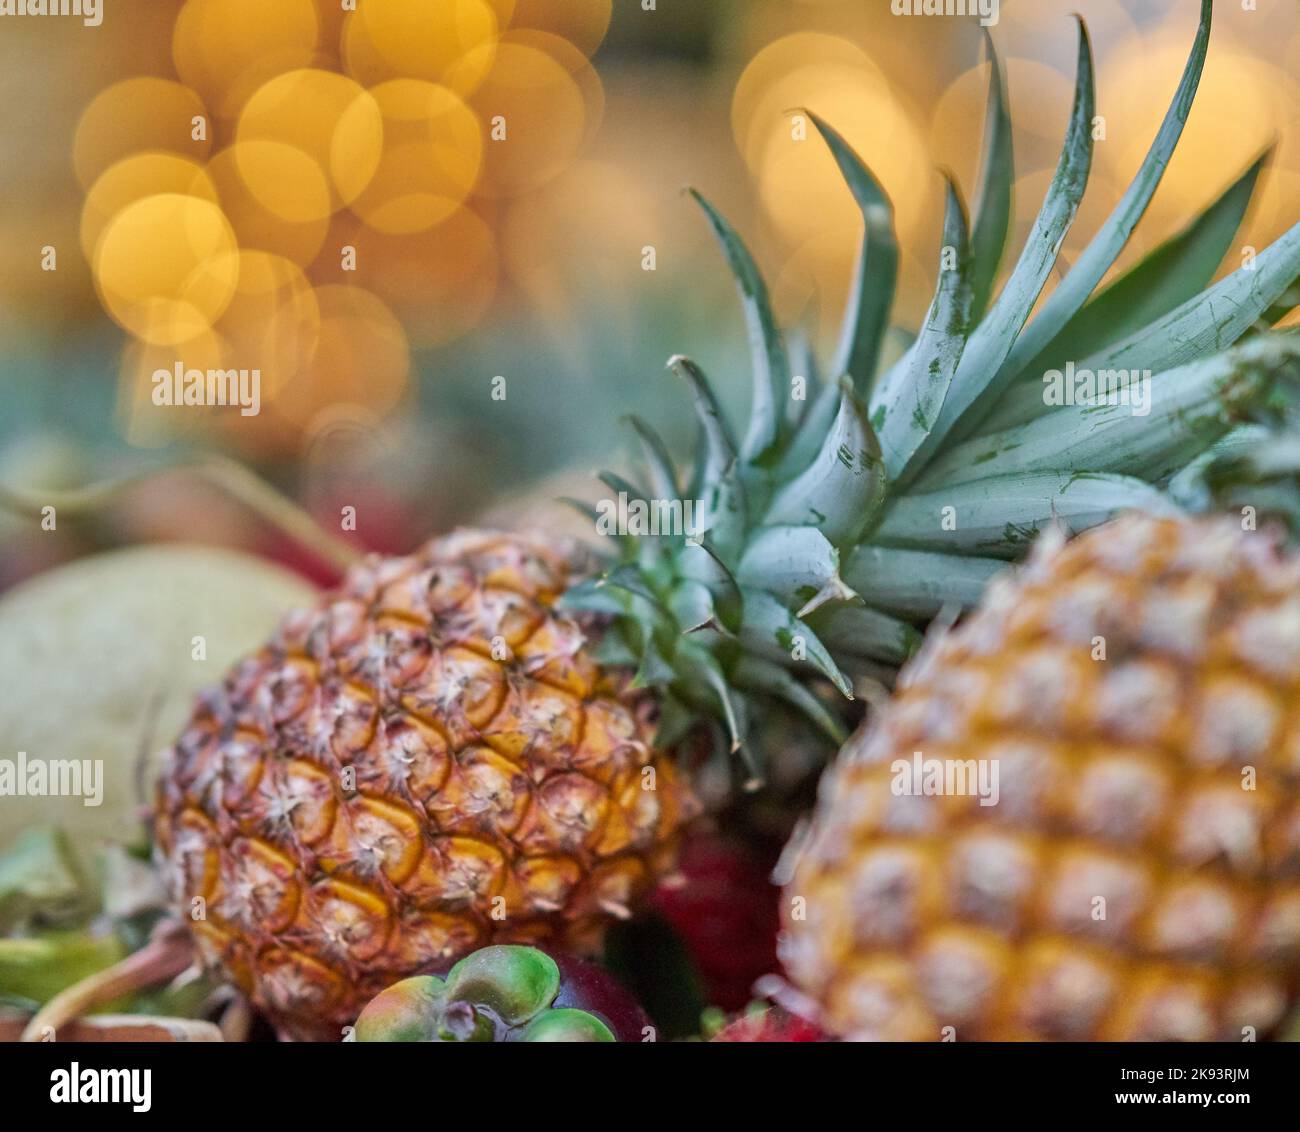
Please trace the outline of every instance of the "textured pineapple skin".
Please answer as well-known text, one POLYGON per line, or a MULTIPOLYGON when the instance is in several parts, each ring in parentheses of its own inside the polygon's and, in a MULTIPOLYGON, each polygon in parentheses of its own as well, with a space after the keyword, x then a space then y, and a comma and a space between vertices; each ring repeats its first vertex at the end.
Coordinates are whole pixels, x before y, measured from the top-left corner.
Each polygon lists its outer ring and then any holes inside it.
POLYGON ((697 809, 692 793, 652 741, 652 704, 595 663, 582 625, 554 607, 576 564, 547 542, 465 530, 431 542, 411 556, 367 561, 316 609, 289 616, 266 648, 233 668, 222 686, 204 697, 168 754, 157 792, 156 841, 174 898, 192 923, 200 952, 290 1036, 338 1038, 367 1000, 402 976, 434 969, 485 943, 553 940, 581 951, 594 947, 611 915, 621 915, 672 863, 680 829, 697 809))
POLYGON ((1274 1030, 1296 998, 1300 934, 1300 559, 1280 555, 1272 537, 1225 520, 1162 520, 1128 515, 1067 543, 1039 547, 1018 578, 995 581, 980 608, 955 630, 935 636, 904 675, 894 702, 852 738, 823 782, 819 805, 785 894, 782 958, 793 981, 819 1005, 825 1027, 851 1040, 1240 1040, 1274 1030), (999 760, 998 804, 980 807, 976 796, 894 794, 891 764, 920 750, 925 758, 999 760))

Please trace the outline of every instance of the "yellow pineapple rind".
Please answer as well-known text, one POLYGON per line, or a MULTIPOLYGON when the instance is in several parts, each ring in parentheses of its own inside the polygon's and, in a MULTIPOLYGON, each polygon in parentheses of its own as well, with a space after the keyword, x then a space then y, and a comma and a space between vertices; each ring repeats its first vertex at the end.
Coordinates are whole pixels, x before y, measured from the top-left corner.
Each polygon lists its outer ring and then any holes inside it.
POLYGON ((819 806, 786 893, 782 958, 793 980, 818 1003, 831 1032, 861 1040, 1239 1039, 1272 1031, 1296 999, 1300 957, 1300 558, 1279 556, 1274 539, 1224 520, 1187 521, 1128 516, 1068 543, 1041 547, 1018 577, 996 582, 978 611, 956 630, 936 637, 903 676, 895 702, 852 738, 823 784, 819 806), (998 760, 1000 799, 991 807, 970 796, 896 794, 891 787, 895 759, 998 760))
POLYGON ((514 536, 464 531, 431 542, 409 557, 370 561, 350 573, 340 590, 315 609, 288 617, 271 644, 233 669, 222 687, 205 697, 168 755, 158 794, 156 832, 159 852, 205 960, 227 973, 286 1033, 335 1037, 370 997, 406 974, 433 969, 484 943, 552 940, 581 951, 594 947, 611 916, 620 916, 671 865, 680 829, 697 807, 670 759, 653 747, 652 704, 593 663, 582 624, 553 607, 572 579, 575 564, 555 546, 514 536))

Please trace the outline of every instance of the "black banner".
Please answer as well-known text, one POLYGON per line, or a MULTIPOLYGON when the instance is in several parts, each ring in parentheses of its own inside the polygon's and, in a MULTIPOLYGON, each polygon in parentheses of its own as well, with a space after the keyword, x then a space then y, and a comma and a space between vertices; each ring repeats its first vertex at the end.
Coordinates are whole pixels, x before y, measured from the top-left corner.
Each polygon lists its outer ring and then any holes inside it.
POLYGON ((7 1116, 48 1118, 64 1112, 85 1120, 111 1110, 128 1118, 200 1116, 206 1120, 261 1123, 273 1118, 411 1118, 424 1110, 430 1120, 477 1109, 483 1119, 527 1120, 535 1112, 574 1111, 605 1120, 630 1111, 686 1119, 703 1115, 737 1118, 757 1101, 767 1119, 808 1120, 827 1104, 863 1123, 901 1112, 926 1117, 985 1115, 1103 1115, 1125 1109, 1140 1110, 1147 1119, 1202 1111, 1227 1121, 1240 1109, 1257 1116, 1275 1107, 1294 1110, 1300 1047, 1282 1044, 1180 1045, 869 1045, 823 1044, 709 1046, 698 1043, 665 1043, 633 1050, 606 1046, 560 1051, 530 1045, 511 1051, 444 1046, 440 1051, 420 1045, 119 1045, 54 1043, 8 1047, 0 1062, 7 1116))

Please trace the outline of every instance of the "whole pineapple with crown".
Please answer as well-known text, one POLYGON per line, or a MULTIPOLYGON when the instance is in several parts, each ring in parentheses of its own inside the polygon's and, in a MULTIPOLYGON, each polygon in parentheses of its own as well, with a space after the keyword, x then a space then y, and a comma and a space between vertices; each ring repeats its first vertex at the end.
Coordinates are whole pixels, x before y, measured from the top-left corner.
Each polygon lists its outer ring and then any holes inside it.
POLYGON ((593 947, 607 918, 623 915, 670 865, 675 842, 697 804, 667 754, 704 720, 720 738, 712 757, 753 787, 765 777, 757 743, 746 743, 755 701, 788 701, 835 742, 844 735, 808 682, 825 678, 849 696, 857 676, 890 680, 941 607, 976 603, 986 583, 1054 517, 1084 529, 1129 508, 1170 515, 1198 489, 1207 464, 1285 415, 1299 345, 1287 334, 1256 334, 1300 271, 1300 225, 1241 270, 1206 289, 1250 197, 1258 162, 1174 240, 1093 297, 1152 195, 1180 132, 1205 57, 1209 1, 1172 107, 1128 194, 1030 322, 1086 183, 1091 154, 1092 57, 1082 24, 1076 102, 1057 172, 1026 245, 996 298, 991 298, 1010 218, 1011 135, 1001 74, 994 57, 980 201, 973 228, 950 182, 942 238, 954 259, 940 271, 928 319, 901 360, 877 373, 898 259, 889 201, 863 163, 831 128, 816 120, 864 214, 863 250, 840 344, 825 382, 808 359, 793 363, 756 267, 734 230, 700 199, 737 278, 754 351, 752 411, 744 437, 735 438, 699 368, 683 357, 670 363, 690 388, 701 433, 693 465, 683 480, 649 426, 633 421, 644 455, 641 481, 602 476, 610 490, 669 519, 693 502, 693 529, 615 532, 607 560, 585 563, 546 542, 497 533, 457 532, 402 558, 366 563, 315 611, 290 618, 279 636, 204 700, 172 749, 158 793, 158 847, 202 950, 289 1032, 331 1032, 380 988, 488 942, 558 940, 593 947), (1040 381, 1044 367, 1074 356, 1099 369, 1152 370, 1151 415, 1136 418, 1126 405, 1045 405, 1040 381), (795 400, 794 364, 814 392, 795 400))

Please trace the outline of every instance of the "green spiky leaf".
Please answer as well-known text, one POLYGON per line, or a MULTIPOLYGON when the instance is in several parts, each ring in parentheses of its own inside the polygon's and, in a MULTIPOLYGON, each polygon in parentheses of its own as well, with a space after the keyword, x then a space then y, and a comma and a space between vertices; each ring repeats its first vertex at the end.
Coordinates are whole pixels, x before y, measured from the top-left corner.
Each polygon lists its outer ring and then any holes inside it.
POLYGON ((764 519, 766 525, 809 525, 817 527, 831 542, 839 545, 853 542, 870 521, 883 496, 885 479, 879 443, 848 381, 843 385, 839 412, 817 455, 807 469, 777 492, 764 519))
POLYGON ((783 439, 783 406, 791 388, 787 354, 773 314, 766 286, 748 250, 732 227, 700 193, 691 188, 690 193, 704 211, 722 247, 735 278, 742 302, 751 348, 753 374, 752 403, 748 429, 742 447, 745 460, 761 464, 776 457, 783 439))
POLYGON ((1179 140, 1198 86, 1208 47, 1212 13, 1212 0, 1202 0, 1199 25, 1184 72, 1159 130, 1139 170, 1119 202, 1062 281, 1050 295, 1039 312, 1016 341, 1002 368, 1012 375, 1018 374, 1077 314, 1121 252, 1153 196, 1179 140))
POLYGON ((892 203, 867 166, 840 134, 816 115, 809 113, 812 120, 826 142, 862 214, 864 229, 841 335, 832 366, 833 374, 848 374, 859 397, 865 402, 873 379, 894 295, 899 256, 897 240, 894 230, 892 203))
POLYGON ((990 76, 982 154, 982 177, 974 227, 971 238, 972 256, 972 317, 978 318, 986 311, 1005 248, 1012 212, 1012 184, 1014 177, 1013 134, 1003 73, 990 34, 984 29, 985 44, 990 65, 990 76))

